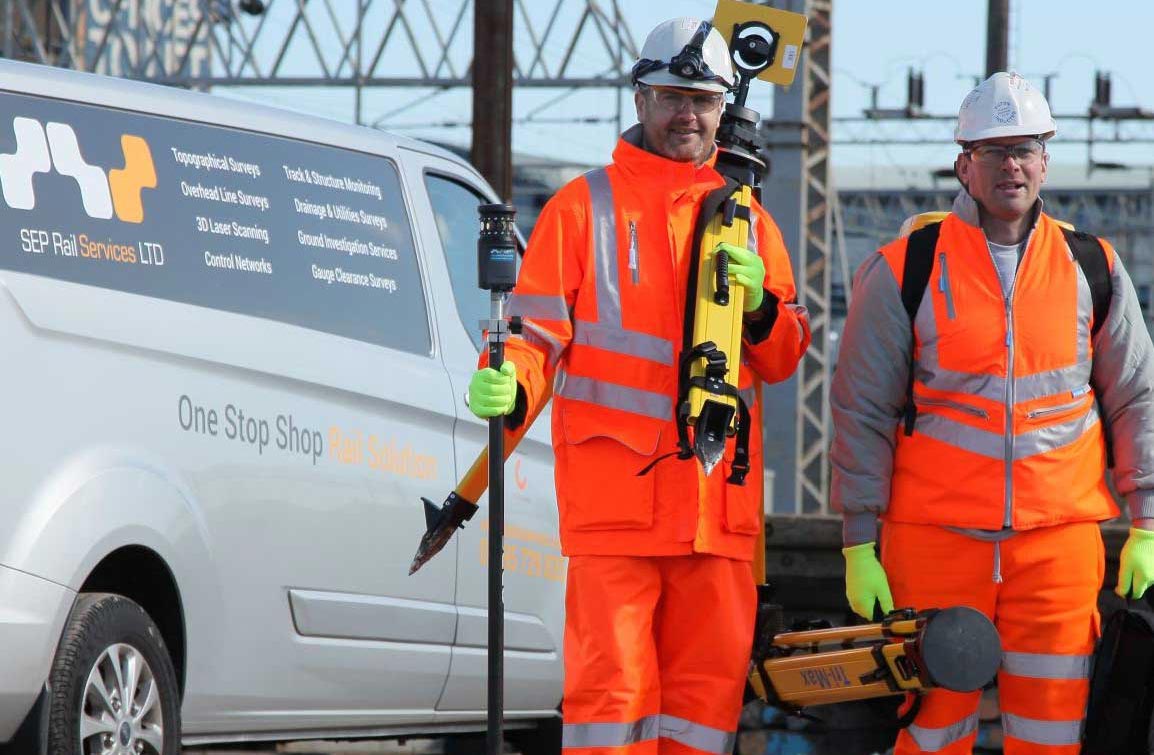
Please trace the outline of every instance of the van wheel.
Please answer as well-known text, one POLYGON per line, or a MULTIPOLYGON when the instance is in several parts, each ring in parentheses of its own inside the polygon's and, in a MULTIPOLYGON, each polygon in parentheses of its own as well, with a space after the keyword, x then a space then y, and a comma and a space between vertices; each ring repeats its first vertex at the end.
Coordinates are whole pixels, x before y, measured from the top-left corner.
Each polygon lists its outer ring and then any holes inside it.
POLYGON ((179 755, 180 709, 179 690, 173 665, 156 624, 136 602, 117 594, 85 593, 78 596, 68 619, 50 672, 47 751, 56 755, 179 755))

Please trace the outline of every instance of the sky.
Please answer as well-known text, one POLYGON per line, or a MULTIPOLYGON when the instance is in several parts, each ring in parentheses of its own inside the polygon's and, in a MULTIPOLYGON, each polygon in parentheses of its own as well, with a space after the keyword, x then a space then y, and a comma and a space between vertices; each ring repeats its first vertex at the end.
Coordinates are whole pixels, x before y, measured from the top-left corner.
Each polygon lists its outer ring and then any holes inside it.
MULTIPOLYGON (((879 107, 901 107, 905 104, 907 71, 913 66, 925 75, 925 111, 937 115, 955 115, 962 99, 984 69, 987 0, 834 0, 832 63, 832 105, 834 118, 859 115, 869 104, 870 86, 878 86, 879 107)), ((1056 115, 1085 113, 1092 97, 1095 70, 1111 73, 1114 105, 1154 109, 1154 46, 1149 35, 1154 26, 1154 3, 1150 0, 1105 0, 1094 5, 1065 0, 1011 0, 1010 66, 1041 86, 1045 75, 1051 75, 1051 106, 1056 115)), ((514 152, 598 165, 608 160, 617 134, 616 106, 612 89, 563 90, 519 88, 514 95, 514 119, 531 115, 540 122, 514 125, 514 152)), ((467 88, 440 93, 416 89, 388 89, 364 96, 365 121, 383 118, 385 128, 420 138, 468 146, 471 97, 467 88)), ((930 128, 931 135, 942 134, 941 143, 915 146, 851 146, 837 143, 839 137, 878 135, 877 126, 835 125, 834 163, 884 171, 896 166, 948 165, 952 161, 951 126, 930 128)), ((351 96, 348 91, 294 90, 254 87, 225 94, 352 121, 351 96)), ((713 3, 705 0, 618 0, 638 47, 651 27, 669 17, 712 15, 713 3)), ((1123 163, 1154 177, 1154 144, 1097 145, 1093 149, 1093 158, 1123 163)), ((609 59, 595 36, 586 33, 574 53, 570 72, 585 76, 606 66, 609 59)), ((1059 117, 1059 134, 1050 147, 1054 162, 1082 165, 1087 159, 1086 145, 1062 142, 1063 128, 1059 117)), ((768 116, 772 116, 772 87, 756 81, 748 104, 768 116)), ((540 34, 555 0, 524 0, 540 34)), ((557 29, 572 28, 585 2, 571 0, 562 6, 557 29)), ((406 48, 394 44, 386 51, 385 62, 396 71, 406 68, 406 48)), ((432 11, 450 20, 459 6, 459 0, 427 0, 432 11)), ((515 35, 521 65, 528 56, 520 11, 515 35)), ((632 97, 622 93, 623 126, 633 123, 632 97)), ((555 32, 558 48, 569 35, 555 32)), ((467 64, 469 50, 454 51, 467 64)), ((564 50, 551 50, 556 62, 564 50)), ((1154 122, 1143 130, 1154 135, 1154 122)))

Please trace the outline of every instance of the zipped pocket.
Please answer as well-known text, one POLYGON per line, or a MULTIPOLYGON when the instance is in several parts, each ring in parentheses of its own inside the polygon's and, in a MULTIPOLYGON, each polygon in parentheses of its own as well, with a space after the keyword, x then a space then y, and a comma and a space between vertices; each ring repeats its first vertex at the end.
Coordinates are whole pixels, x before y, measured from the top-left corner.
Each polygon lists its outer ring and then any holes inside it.
POLYGON ((981 419, 988 419, 990 414, 981 408, 958 402, 944 399, 921 397, 915 397, 915 404, 925 406, 934 406, 953 409, 981 419))
POLYGON ((953 320, 956 316, 955 307, 949 279, 947 260, 946 253, 939 253, 939 261, 941 270, 939 278, 939 291, 943 293, 945 298, 948 319, 953 320))
POLYGON ((1052 406, 1031 410, 1026 415, 1026 419, 1034 419, 1070 411, 1080 407, 1084 404, 1084 400, 1080 398, 1074 401, 1065 403, 1060 405, 1052 406))
POLYGON ((636 225, 635 221, 631 219, 628 224, 629 234, 629 244, 628 261, 632 284, 639 285, 639 257, 636 225))

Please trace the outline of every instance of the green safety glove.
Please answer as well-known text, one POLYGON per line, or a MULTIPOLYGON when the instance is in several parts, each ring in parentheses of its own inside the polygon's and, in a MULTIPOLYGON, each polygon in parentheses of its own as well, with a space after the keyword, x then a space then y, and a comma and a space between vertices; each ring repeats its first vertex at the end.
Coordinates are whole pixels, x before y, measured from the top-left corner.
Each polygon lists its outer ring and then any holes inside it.
POLYGON ((1139 600, 1154 581, 1154 531, 1131 527, 1127 539, 1121 552, 1118 582, 1115 593, 1124 598, 1129 597, 1139 600))
POLYGON ((854 612, 867 620, 873 621, 875 604, 880 602, 882 611, 887 614, 894 609, 893 601, 885 572, 875 554, 875 545, 873 541, 859 545, 843 548, 842 552, 846 562, 846 596, 854 612))
POLYGON ((514 409, 516 402, 517 388, 515 363, 505 360, 501 365, 499 371, 488 367, 477 370, 470 381, 468 392, 468 406, 476 416, 483 419, 510 414, 514 409))
POLYGON ((759 255, 748 249, 724 242, 717 245, 716 251, 725 251, 729 256, 729 274, 745 290, 744 311, 749 312, 756 310, 761 306, 764 296, 765 265, 759 255))

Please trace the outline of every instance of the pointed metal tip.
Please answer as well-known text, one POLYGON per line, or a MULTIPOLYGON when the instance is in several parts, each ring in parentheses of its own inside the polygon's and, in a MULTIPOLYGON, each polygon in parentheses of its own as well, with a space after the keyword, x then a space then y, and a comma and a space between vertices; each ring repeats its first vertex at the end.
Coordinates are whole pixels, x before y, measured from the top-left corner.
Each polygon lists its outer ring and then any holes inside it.
POLYGON ((408 573, 410 576, 418 571, 428 560, 424 543, 422 543, 414 557, 408 573))
POLYGON ((723 457, 725 447, 724 442, 705 442, 695 444, 694 453, 700 462, 702 466, 706 476, 709 476, 723 457))

